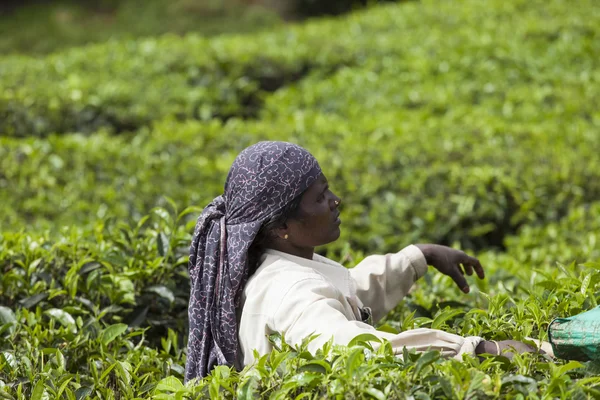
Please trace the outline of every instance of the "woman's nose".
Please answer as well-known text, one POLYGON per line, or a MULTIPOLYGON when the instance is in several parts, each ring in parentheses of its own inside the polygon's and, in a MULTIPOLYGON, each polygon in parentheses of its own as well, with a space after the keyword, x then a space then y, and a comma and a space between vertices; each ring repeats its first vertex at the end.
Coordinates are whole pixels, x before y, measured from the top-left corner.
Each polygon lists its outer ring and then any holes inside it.
POLYGON ((333 200, 334 208, 340 207, 338 206, 340 205, 342 201, 341 198, 340 198, 335 195, 333 195, 333 200))

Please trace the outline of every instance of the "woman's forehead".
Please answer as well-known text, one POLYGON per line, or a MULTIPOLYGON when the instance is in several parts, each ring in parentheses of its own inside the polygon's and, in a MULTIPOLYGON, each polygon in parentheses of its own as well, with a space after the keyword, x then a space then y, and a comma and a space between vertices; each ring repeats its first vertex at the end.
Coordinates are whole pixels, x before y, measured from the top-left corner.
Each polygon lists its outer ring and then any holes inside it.
POLYGON ((321 192, 323 189, 328 183, 327 179, 324 174, 320 174, 320 176, 316 179, 314 183, 311 184, 307 190, 307 192, 318 193, 316 192, 321 192))

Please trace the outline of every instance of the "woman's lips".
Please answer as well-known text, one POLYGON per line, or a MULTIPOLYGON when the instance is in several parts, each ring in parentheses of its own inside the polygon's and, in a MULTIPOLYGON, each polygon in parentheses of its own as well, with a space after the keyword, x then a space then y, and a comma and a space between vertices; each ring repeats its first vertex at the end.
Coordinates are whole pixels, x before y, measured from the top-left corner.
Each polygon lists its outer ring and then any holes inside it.
POLYGON ((341 224, 340 213, 338 212, 336 216, 336 218, 334 222, 335 223, 339 225, 340 224, 341 224))

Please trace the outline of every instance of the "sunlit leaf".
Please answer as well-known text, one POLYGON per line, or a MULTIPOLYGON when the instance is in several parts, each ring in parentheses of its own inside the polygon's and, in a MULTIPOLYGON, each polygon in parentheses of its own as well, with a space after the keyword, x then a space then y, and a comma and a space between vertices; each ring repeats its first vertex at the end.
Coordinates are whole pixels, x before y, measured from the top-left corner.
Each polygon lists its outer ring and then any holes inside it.
POLYGON ((77 331, 76 323, 74 318, 69 313, 64 310, 54 308, 45 311, 45 314, 49 315, 52 318, 60 322, 64 326, 68 328, 74 333, 77 331))
POLYGON ((16 317, 14 313, 10 308, 2 306, 0 306, 0 326, 7 324, 11 324, 8 330, 10 333, 14 332, 16 328, 16 321, 17 323, 16 317))
POLYGON ((380 400, 384 400, 387 398, 383 392, 374 388, 369 388, 365 390, 365 393, 374 398, 380 400))
POLYGON ((127 330, 128 326, 125 324, 115 324, 106 328, 102 333, 101 340, 104 345, 108 344, 121 335, 127 330))
POLYGON ((368 333, 365 333, 358 335, 351 340, 348 344, 349 347, 351 347, 361 343, 366 343, 370 342, 381 343, 381 339, 376 336, 373 334, 368 333))
POLYGON ((45 387, 45 383, 44 379, 39 379, 35 385, 35 386, 31 394, 31 400, 42 400, 44 397, 45 387))
POLYGON ((176 392, 183 389, 185 387, 178 378, 172 377, 166 377, 159 382, 156 386, 156 391, 163 392, 176 392))

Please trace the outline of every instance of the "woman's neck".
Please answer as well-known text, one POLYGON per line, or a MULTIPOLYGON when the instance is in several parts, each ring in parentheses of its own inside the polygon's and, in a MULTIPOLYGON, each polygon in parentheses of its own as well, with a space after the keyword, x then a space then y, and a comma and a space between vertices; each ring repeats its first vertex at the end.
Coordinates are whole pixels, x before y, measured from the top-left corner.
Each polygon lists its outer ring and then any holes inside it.
POLYGON ((299 257, 311 260, 313 259, 314 251, 314 247, 299 247, 295 246, 288 242, 277 242, 275 243, 271 243, 265 248, 268 248, 279 251, 299 257))

